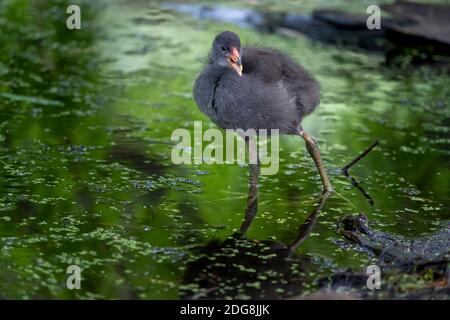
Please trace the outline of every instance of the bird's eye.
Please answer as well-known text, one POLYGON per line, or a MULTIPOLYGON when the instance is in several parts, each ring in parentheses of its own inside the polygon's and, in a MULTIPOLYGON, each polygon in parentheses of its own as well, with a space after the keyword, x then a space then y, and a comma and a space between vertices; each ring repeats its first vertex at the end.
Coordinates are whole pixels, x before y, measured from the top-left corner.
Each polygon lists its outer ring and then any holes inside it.
POLYGON ((224 53, 226 50, 227 49, 223 46, 221 46, 221 49, 224 53))

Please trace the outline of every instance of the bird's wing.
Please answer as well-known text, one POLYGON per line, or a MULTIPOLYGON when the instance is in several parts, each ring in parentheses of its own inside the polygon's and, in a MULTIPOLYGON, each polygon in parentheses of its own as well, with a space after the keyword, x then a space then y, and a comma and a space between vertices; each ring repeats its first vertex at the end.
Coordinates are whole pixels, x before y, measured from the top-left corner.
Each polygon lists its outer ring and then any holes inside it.
POLYGON ((269 83, 278 81, 282 80, 284 75, 283 73, 285 68, 284 69, 283 63, 284 59, 280 59, 282 54, 276 51, 271 49, 251 47, 242 47, 242 55, 243 73, 256 76, 264 81, 269 83))
MULTIPOLYGON (((299 64, 286 55, 278 51, 272 49, 249 47, 244 47, 242 50, 243 73, 250 75, 269 84, 282 85, 291 97, 295 98, 296 103, 302 115, 306 115, 312 112, 319 103, 320 99, 320 89, 318 84, 310 74, 299 64)), ((274 88, 274 86, 267 86, 267 88, 271 87, 274 88)))

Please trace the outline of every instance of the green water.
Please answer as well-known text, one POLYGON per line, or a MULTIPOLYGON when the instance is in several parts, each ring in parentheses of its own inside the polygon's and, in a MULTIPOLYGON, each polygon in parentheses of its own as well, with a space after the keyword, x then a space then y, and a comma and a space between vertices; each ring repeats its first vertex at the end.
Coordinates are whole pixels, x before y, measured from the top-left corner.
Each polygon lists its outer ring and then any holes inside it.
MULTIPOLYGON (((61 1, 6 0, 0 4, 0 197, 0 298, 111 298, 174 299, 178 297, 188 263, 199 259, 196 249, 215 239, 224 240, 238 230, 244 215, 248 189, 248 168, 240 165, 173 165, 170 158, 173 145, 169 137, 176 128, 193 129, 193 120, 202 120, 207 128, 215 126, 194 106, 191 89, 215 34, 225 29, 236 31, 244 43, 275 47, 291 55, 315 75, 322 87, 321 107, 304 121, 304 126, 317 140, 336 191, 328 201, 309 237, 296 250, 296 255, 309 261, 303 293, 314 291, 316 279, 347 268, 360 271, 377 259, 349 245, 336 232, 336 223, 341 215, 364 212, 378 229, 410 237, 418 237, 446 227, 449 221, 450 141, 450 77, 425 67, 415 70, 391 70, 382 66, 383 57, 310 42, 306 39, 259 33, 231 25, 193 19, 145 1, 84 3, 82 7, 82 29, 70 31, 65 26, 67 2, 61 1), (350 171, 374 201, 374 206, 338 170, 378 137, 380 145, 350 171), (66 268, 72 264, 79 265, 82 271, 81 290, 68 290, 66 268)), ((321 185, 319 176, 301 141, 295 137, 281 137, 280 169, 277 175, 261 177, 258 213, 247 233, 248 240, 271 240, 287 244, 295 239, 299 227, 313 210, 320 196, 321 185)), ((224 288, 224 298, 247 297, 245 284, 240 288, 224 288)))

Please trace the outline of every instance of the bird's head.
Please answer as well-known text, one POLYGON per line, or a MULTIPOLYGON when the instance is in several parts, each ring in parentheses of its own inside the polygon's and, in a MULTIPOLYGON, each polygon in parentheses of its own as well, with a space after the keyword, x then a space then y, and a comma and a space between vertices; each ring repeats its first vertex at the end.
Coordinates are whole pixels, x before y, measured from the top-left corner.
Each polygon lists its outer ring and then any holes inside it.
POLYGON ((213 63, 222 67, 230 68, 237 72, 241 77, 242 73, 242 65, 240 55, 241 46, 239 36, 234 33, 229 31, 225 31, 217 35, 213 42, 212 48, 211 57, 213 63))

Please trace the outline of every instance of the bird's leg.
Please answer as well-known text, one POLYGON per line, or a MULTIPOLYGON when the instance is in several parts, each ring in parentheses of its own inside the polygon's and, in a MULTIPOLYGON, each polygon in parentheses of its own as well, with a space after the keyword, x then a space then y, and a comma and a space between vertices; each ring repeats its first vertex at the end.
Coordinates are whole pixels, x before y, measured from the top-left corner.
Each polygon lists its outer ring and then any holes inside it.
POLYGON ((328 193, 333 191, 332 187, 325 169, 325 167, 321 158, 319 150, 316 143, 312 137, 308 133, 302 129, 300 129, 299 134, 305 141, 307 150, 313 159, 321 177, 322 182, 324 190, 324 193, 328 193))
POLYGON ((250 225, 255 217, 257 212, 258 198, 258 183, 260 171, 260 166, 259 159, 256 148, 256 144, 249 143, 249 139, 245 139, 246 143, 248 147, 249 153, 249 162, 251 158, 256 159, 256 163, 249 163, 249 194, 248 192, 246 211, 244 220, 241 225, 240 230, 242 233, 246 233, 250 225))
POLYGON ((257 212, 258 200, 258 180, 260 168, 259 169, 259 164, 249 164, 250 173, 249 180, 249 190, 247 199, 247 203, 244 220, 241 225, 240 230, 242 233, 246 233, 250 225, 255 217, 257 212))

